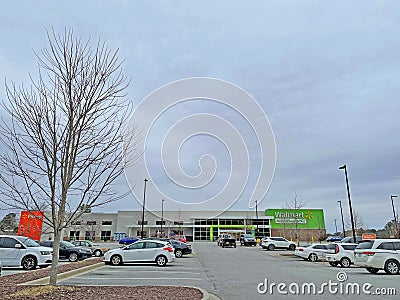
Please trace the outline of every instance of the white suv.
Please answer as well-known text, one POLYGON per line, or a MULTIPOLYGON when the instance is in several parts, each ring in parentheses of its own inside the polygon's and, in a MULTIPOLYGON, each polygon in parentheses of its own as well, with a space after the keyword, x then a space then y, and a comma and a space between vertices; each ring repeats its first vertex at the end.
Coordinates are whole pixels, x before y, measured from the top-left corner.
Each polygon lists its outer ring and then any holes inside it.
POLYGON ((265 239, 264 239, 260 246, 264 249, 270 250, 272 251, 276 249, 282 249, 295 250, 296 246, 297 245, 293 242, 289 241, 284 238, 280 237, 269 237, 265 239))
POLYGON ((42 268, 50 265, 52 260, 52 255, 53 249, 51 248, 41 246, 36 242, 28 237, 20 236, 16 236, 0 235, 0 258, 1 266, 11 267, 15 267, 22 266, 26 270, 30 270, 34 269, 38 266, 42 268))
POLYGON ((340 264, 342 267, 347 268, 354 264, 354 251, 358 244, 352 243, 334 243, 327 245, 327 253, 324 254, 325 260, 332 266, 337 266, 340 264))
POLYGON ((400 267, 400 239, 376 239, 376 240, 361 242, 356 248, 354 252, 355 260, 355 265, 359 266, 364 267, 371 273, 376 273, 380 270, 384 270, 388 274, 394 275, 399 273, 400 267))

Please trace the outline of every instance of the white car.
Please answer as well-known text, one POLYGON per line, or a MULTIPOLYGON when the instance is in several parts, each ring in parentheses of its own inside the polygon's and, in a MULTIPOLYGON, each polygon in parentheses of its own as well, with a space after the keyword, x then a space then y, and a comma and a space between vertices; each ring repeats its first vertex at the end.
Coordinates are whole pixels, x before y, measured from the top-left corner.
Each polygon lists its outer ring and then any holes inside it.
POLYGON ((155 240, 141 240, 126 246, 119 248, 107 251, 104 255, 104 263, 114 265, 119 265, 124 263, 143 262, 155 262, 159 266, 164 266, 168 263, 174 261, 175 258, 173 246, 168 242, 155 240))
POLYGON ((323 255, 328 251, 328 247, 327 249, 328 244, 312 244, 302 247, 297 247, 294 254, 299 257, 303 258, 305 260, 309 260, 313 262, 317 261, 322 259, 323 255))
POLYGON ((345 268, 350 267, 353 263, 354 265, 354 251, 358 244, 352 243, 331 243, 333 244, 328 244, 328 250, 326 254, 324 256, 326 261, 332 266, 337 266, 339 265, 345 268))
POLYGON ((52 254, 53 250, 52 248, 40 246, 37 242, 27 237, 22 236, 18 236, 0 235, 0 258, 1 266, 10 267, 15 267, 22 266, 26 270, 30 270, 34 269, 38 266, 42 268, 46 267, 50 265, 52 261, 52 254))
POLYGON ((297 245, 293 242, 289 241, 286 239, 282 237, 270 237, 263 239, 263 241, 261 242, 261 246, 264 250, 265 249, 272 251, 276 249, 282 249, 295 250, 296 246, 297 245))
POLYGON ((356 248, 354 252, 355 260, 355 265, 359 266, 364 267, 371 273, 376 273, 380 270, 384 270, 388 274, 394 275, 399 273, 400 267, 400 239, 376 239, 376 240, 361 242, 356 248))

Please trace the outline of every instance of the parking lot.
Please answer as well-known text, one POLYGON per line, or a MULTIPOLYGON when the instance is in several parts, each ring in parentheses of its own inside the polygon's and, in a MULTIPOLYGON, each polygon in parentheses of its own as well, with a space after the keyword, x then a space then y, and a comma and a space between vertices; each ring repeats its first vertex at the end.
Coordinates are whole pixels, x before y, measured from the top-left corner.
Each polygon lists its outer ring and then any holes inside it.
MULTIPOLYGON (((321 295, 309 295, 279 294, 276 288, 281 283, 288 285, 293 284, 313 283, 318 287, 330 282, 338 284, 339 289, 341 283, 356 283, 361 286, 366 283, 373 285, 370 291, 375 294, 375 288, 393 288, 400 293, 400 275, 391 276, 381 272, 377 274, 371 274, 360 268, 353 267, 345 269, 333 267, 326 263, 305 261, 293 256, 292 252, 284 250, 272 251, 262 250, 259 246, 253 247, 221 248, 214 243, 202 242, 193 243, 194 254, 177 259, 165 267, 158 267, 154 264, 134 264, 118 266, 105 266, 99 269, 64 280, 59 284, 70 285, 179 285, 200 287, 224 299, 284 299, 300 299, 304 298, 311 299, 377 299, 378 295, 347 295, 340 292, 332 293, 325 289, 321 295), (269 290, 263 295, 256 289, 261 283, 261 291, 264 287, 266 282, 274 288, 272 295, 269 290), (346 280, 341 282, 337 280, 339 275, 346 276, 346 280)), ((389 299, 397 296, 385 296, 389 299)))

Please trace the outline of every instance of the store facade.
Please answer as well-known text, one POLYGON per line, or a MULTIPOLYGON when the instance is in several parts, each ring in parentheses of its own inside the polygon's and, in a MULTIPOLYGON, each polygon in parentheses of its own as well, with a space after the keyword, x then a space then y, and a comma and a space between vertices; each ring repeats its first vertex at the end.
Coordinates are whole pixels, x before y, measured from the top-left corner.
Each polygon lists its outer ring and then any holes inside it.
MULTIPOLYGON (((161 220, 161 211, 150 212, 146 211, 143 225, 144 237, 166 237, 176 234, 185 235, 188 241, 214 241, 221 234, 230 234, 238 240, 241 234, 250 233, 257 237, 272 236, 281 236, 291 239, 298 238, 308 240, 307 238, 325 231, 325 227, 322 210, 309 209, 296 211, 297 215, 289 210, 268 209, 256 215, 255 211, 227 211, 220 213, 213 211, 163 211, 163 220, 161 220)), ((142 211, 119 211, 115 213, 85 213, 71 225, 63 231, 62 235, 64 240, 86 239, 96 241, 117 241, 124 237, 131 236, 140 236, 142 228, 142 211)), ((41 239, 52 239, 52 231, 44 224, 41 239)))

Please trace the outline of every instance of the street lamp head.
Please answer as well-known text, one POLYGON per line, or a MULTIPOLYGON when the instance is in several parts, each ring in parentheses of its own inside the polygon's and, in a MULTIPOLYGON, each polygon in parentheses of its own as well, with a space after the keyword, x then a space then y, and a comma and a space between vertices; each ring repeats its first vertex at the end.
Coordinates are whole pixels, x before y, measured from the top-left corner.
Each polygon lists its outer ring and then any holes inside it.
POLYGON ((346 165, 342 165, 344 166, 339 167, 339 169, 346 169, 346 165))
POLYGON ((391 195, 391 198, 396 198, 398 196, 396 195, 391 195))

